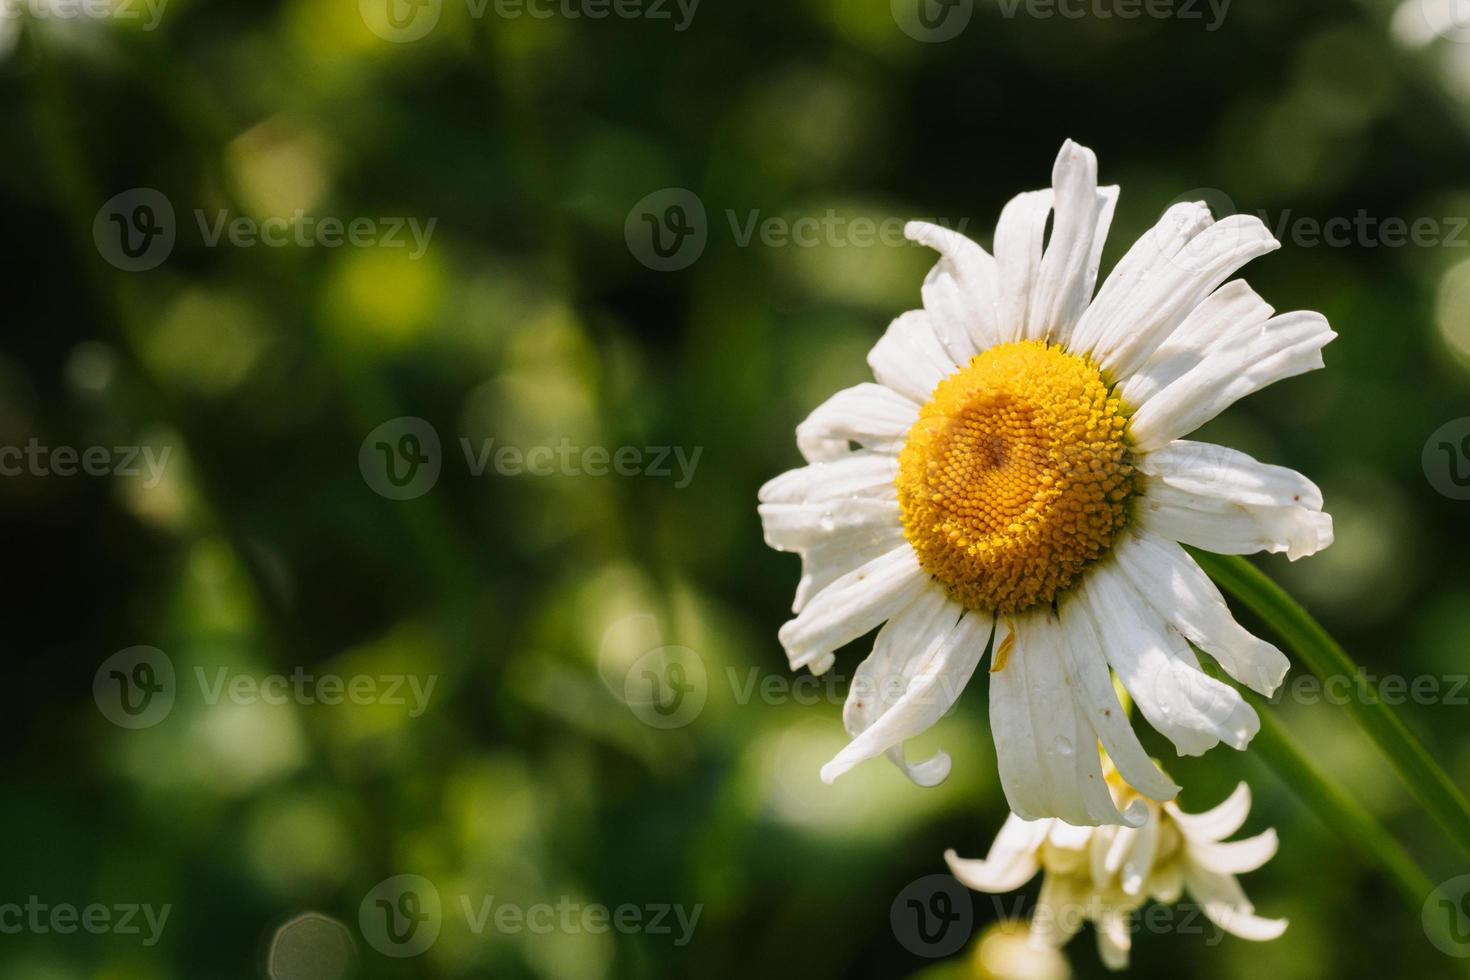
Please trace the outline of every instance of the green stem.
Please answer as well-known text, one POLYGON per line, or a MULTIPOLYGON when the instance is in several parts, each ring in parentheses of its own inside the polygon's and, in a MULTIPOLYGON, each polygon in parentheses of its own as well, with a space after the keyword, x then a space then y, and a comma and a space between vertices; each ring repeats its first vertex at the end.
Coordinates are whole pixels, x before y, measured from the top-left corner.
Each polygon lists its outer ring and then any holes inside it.
POLYGON ((1213 579, 1257 614, 1278 633, 1303 662, 1324 683, 1334 677, 1349 677, 1358 696, 1347 700, 1349 713, 1387 758, 1410 791, 1465 853, 1470 856, 1470 802, 1432 757, 1427 749, 1382 699, 1375 684, 1311 615, 1267 576, 1241 557, 1216 555, 1191 549, 1191 553, 1213 579))
MULTIPOLYGON (((1301 801, 1314 811, 1321 821, 1369 859, 1381 865, 1413 910, 1418 911, 1435 886, 1418 864, 1367 809, 1322 771, 1275 716, 1266 710, 1266 700, 1250 691, 1241 691, 1260 716, 1261 726, 1250 746, 1277 774, 1301 801)), ((1206 670, 1217 679, 1229 682, 1223 671, 1211 662, 1201 660, 1206 670)))

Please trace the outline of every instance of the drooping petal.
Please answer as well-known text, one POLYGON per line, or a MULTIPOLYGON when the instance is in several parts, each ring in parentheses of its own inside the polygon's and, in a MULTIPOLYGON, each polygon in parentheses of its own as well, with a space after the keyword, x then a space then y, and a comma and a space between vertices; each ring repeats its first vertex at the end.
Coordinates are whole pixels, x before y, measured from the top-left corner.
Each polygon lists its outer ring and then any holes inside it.
POLYGON ((983 655, 994 619, 987 614, 968 610, 951 601, 940 586, 930 584, 916 599, 886 623, 877 638, 873 652, 856 672, 843 717, 853 739, 820 773, 828 784, 859 763, 885 753, 920 785, 935 785, 947 776, 951 760, 942 752, 915 767, 907 764, 902 743, 932 727, 958 699, 983 655))
POLYGON ((920 405, 929 401, 936 385, 956 370, 957 366, 949 351, 941 341, 927 311, 917 310, 903 313, 892 322, 882 337, 870 351, 867 359, 877 381, 920 405))
POLYGON ((1233 215, 1210 224, 1206 212, 1185 206, 1170 209, 1157 227, 1145 235, 1125 259, 1132 281, 1125 282, 1116 271, 1079 322, 1073 337, 1074 349, 1089 354, 1115 378, 1126 379, 1136 373, 1156 350, 1215 289, 1245 263, 1280 246, 1256 216, 1233 215))
POLYGON ((1131 936, 1127 919, 1121 909, 1107 908, 1099 915, 1095 924, 1098 950, 1100 959, 1109 970, 1120 971, 1128 967, 1131 944, 1131 936))
POLYGON ((1224 874, 1243 874, 1258 869, 1273 857, 1277 851, 1279 842, 1274 829, 1269 829, 1259 835, 1230 842, 1192 841, 1188 845, 1190 859, 1209 871, 1224 874))
POLYGON ((901 447, 908 431, 918 416, 917 406, 908 398, 885 386, 873 383, 863 383, 837 392, 818 407, 796 428, 797 444, 804 458, 811 463, 834 460, 851 453, 850 443, 855 442, 868 450, 881 453, 896 453, 901 447))
POLYGON ((1114 568, 1100 567, 1088 572, 1077 592, 1091 614, 1108 660, 1148 722, 1173 742, 1181 755, 1199 755, 1221 742, 1243 750, 1259 728, 1259 717, 1234 688, 1211 678, 1199 668, 1198 661, 1182 637, 1172 631, 1124 576, 1114 568))
POLYGON ((1199 566, 1178 544, 1140 527, 1124 539, 1115 550, 1118 565, 1149 604, 1179 633, 1215 658, 1230 676, 1264 695, 1272 695, 1283 680, 1291 663, 1276 646, 1251 634, 1235 621, 1221 593, 1199 566))
POLYGON ((814 596, 796 617, 782 626, 779 636, 793 670, 808 666, 815 675, 825 672, 834 661, 834 651, 875 628, 910 603, 929 582, 911 546, 904 544, 842 576, 814 596))
POLYGON ((1042 885, 1032 917, 1031 939, 1033 943, 1054 948, 1061 948, 1076 934, 1087 920, 1094 905, 1082 882, 1069 875, 1048 873, 1044 876, 1042 885))
POLYGON ((1248 784, 1241 782, 1226 800, 1212 809, 1198 814, 1185 813, 1174 804, 1168 804, 1165 809, 1174 823, 1178 825, 1188 840, 1220 841, 1239 831, 1248 817, 1251 805, 1251 792, 1248 784))
POLYGON ((1194 366, 1156 392, 1135 412, 1129 428, 1139 452, 1148 453, 1189 434, 1238 400, 1275 382, 1323 367, 1322 348, 1337 336, 1321 313, 1298 311, 1275 316, 1249 331, 1242 331, 1232 343, 1218 345, 1194 366))
POLYGON ((926 277, 922 289, 924 305, 942 341, 958 364, 963 364, 972 356, 993 346, 1000 340, 997 330, 997 280, 996 261, 980 245, 957 231, 924 222, 911 221, 905 225, 905 237, 939 251, 941 258, 926 277))
POLYGON ((1132 846, 1123 857, 1120 867, 1120 886, 1126 895, 1142 898, 1144 888, 1152 874, 1160 843, 1161 821, 1155 813, 1152 818, 1144 823, 1138 830, 1132 846))
POLYGON ((1110 676, 1102 645, 1085 607, 1075 600, 1064 600, 1059 605, 1063 652, 1074 684, 1073 689, 1083 712, 1124 780, 1143 795, 1160 801, 1174 798, 1181 789, 1155 765, 1144 750, 1119 701, 1110 676))
POLYGON ((1141 801, 1125 815, 1118 811, 1102 775, 1096 733, 1076 700, 1078 683, 1071 673, 1061 627, 1049 609, 1017 617, 1014 627, 997 625, 996 649, 1001 651, 1006 635, 1014 637, 1010 651, 991 672, 991 722, 1001 783, 1013 811, 1026 819, 1054 816, 1074 826, 1139 823, 1143 818, 1141 801))
POLYGON ((1101 892, 1110 885, 1112 877, 1121 865, 1121 858, 1111 861, 1115 851, 1126 851, 1131 845, 1132 838, 1137 828, 1113 826, 1103 826, 1094 829, 1090 837, 1088 849, 1089 869, 1094 890, 1101 892))
POLYGON ((1207 918, 1226 932, 1248 940, 1265 941, 1277 938, 1287 929, 1288 922, 1284 919, 1266 919, 1254 915, 1254 909, 1234 876, 1210 871, 1192 862, 1186 862, 1184 871, 1185 883, 1189 892, 1202 907, 1207 918))
POLYGON ((945 852, 945 859, 953 875, 967 887, 990 893, 1002 893, 1020 888, 1039 871, 1038 853, 1051 827, 1052 820, 1027 821, 1014 814, 1010 814, 984 859, 960 859, 952 849, 945 852))

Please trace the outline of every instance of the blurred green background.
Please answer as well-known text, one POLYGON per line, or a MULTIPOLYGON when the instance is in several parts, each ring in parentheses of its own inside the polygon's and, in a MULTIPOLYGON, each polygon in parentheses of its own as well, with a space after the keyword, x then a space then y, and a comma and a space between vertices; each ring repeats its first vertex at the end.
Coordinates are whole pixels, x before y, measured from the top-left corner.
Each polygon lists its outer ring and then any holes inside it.
MULTIPOLYGON (((442 0, 432 29, 413 41, 373 0, 171 0, 158 16, 131 0, 105 18, 64 14, 64 0, 29 0, 0 23, 0 219, 9 241, 0 360, 0 446, 167 448, 162 477, 18 472, 0 479, 10 672, 0 830, 0 902, 171 906, 162 935, 0 934, 0 976, 35 980, 257 977, 265 973, 274 930, 310 909, 345 924, 367 977, 988 976, 975 948, 1009 904, 975 896, 973 942, 940 964, 908 951, 890 928, 890 903, 914 880, 943 871, 942 850, 981 855, 1004 818, 980 681, 916 750, 945 746, 956 760, 949 782, 924 791, 880 760, 824 787, 817 770, 842 745, 841 687, 792 687, 776 637, 798 577, 798 559, 765 548, 754 504, 759 484, 798 462, 792 427, 831 391, 867 378, 864 354, 893 316, 915 306, 932 254, 909 244, 863 244, 862 224, 937 217, 985 241, 1010 195, 1044 185, 1064 137, 1097 149, 1103 181, 1124 187, 1103 267, 1184 194, 1264 216, 1286 246, 1246 271, 1277 309, 1320 308, 1339 332, 1324 371, 1278 385, 1234 408, 1203 434, 1312 475, 1336 520, 1336 545, 1303 563, 1262 560, 1374 673, 1463 679, 1470 634, 1467 503, 1438 492, 1420 460, 1431 433, 1470 409, 1470 39, 1449 3, 1235 0, 1223 12, 1182 0, 1174 16, 1125 19, 1104 2, 1073 18, 989 0, 929 11, 969 18, 950 40, 917 40, 912 19, 879 0, 717 1, 599 19, 442 0), (436 219, 427 247, 209 244, 195 216, 436 219), (699 456, 692 476, 474 473, 460 440, 475 446, 674 447, 699 456), (472 930, 459 906, 495 903, 699 908, 693 933, 472 930), (287 674, 434 682, 427 704, 272 704, 209 693, 197 680, 287 674), (358 919, 378 883, 402 873, 425 876, 444 902, 437 943, 413 958, 382 956, 358 919), (104 709, 108 657, 141 644, 161 650, 177 674, 172 709, 147 727, 123 728, 104 709), (130 273, 108 242, 110 200, 149 187, 170 203, 176 240, 154 269, 130 273), (405 416, 424 420, 441 441, 438 482, 407 500, 389 499, 372 432, 405 416), (643 656, 667 647, 702 678, 700 709, 667 729, 626 699, 643 656), (668 188, 687 188, 703 213, 704 250, 654 269, 643 214, 670 216, 668 188), (1378 229, 1323 243, 1312 225, 1362 213, 1374 222, 1432 220, 1431 238, 1395 245, 1378 229), (749 222, 831 216, 815 244, 742 242, 749 222)), ((1208 978, 1449 975, 1460 966, 1428 943, 1415 910, 1256 757, 1224 750, 1182 761, 1145 733, 1197 810, 1249 779, 1258 800, 1246 832, 1278 827, 1282 853, 1243 882, 1261 914, 1292 919, 1285 937, 1265 945, 1173 931, 1135 936, 1134 973, 1208 978)), ((1284 702, 1277 715, 1442 881, 1468 871, 1336 705, 1284 702)), ((1401 711, 1457 779, 1470 785, 1469 689, 1401 711)), ((334 976, 327 929, 287 956, 291 977, 334 976)), ((1067 950, 1075 976, 1102 975, 1089 933, 1067 950)), ((845 678, 865 653, 860 643, 838 659, 845 678)))

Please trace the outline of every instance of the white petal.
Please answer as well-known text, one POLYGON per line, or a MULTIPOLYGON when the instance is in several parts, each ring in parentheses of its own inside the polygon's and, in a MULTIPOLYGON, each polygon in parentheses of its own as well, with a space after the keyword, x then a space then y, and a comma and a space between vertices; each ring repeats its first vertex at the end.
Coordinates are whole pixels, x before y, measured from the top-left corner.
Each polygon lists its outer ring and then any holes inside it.
POLYGON ((1072 596, 1060 602, 1060 619, 1064 642, 1063 648, 1075 686, 1074 691, 1089 722, 1124 780, 1143 795, 1160 801, 1173 799, 1181 789, 1154 764, 1142 747, 1117 697, 1099 639, 1085 607, 1072 596))
POLYGON ((1080 929, 1087 919, 1091 904, 1082 884, 1073 880, 1070 876, 1047 873, 1044 878, 1032 917, 1031 939, 1033 943, 1056 948, 1063 946, 1080 929))
POLYGON ((991 846, 986 859, 960 859, 952 849, 945 852, 945 858, 955 878, 972 889, 992 893, 1003 893, 1020 888, 1039 871, 1038 851, 1046 839, 1052 820, 1027 821, 1011 813, 991 846))
POLYGON ((1258 835, 1240 840, 1228 842, 1190 841, 1189 854, 1191 859, 1207 870, 1222 874, 1240 874, 1256 870, 1265 864, 1277 851, 1279 841, 1273 828, 1258 835))
POLYGON ((829 461, 851 454, 850 442, 856 442, 868 450, 884 453, 896 453, 901 447, 908 431, 918 416, 917 406, 908 398, 880 384, 864 383, 838 392, 814 410, 796 429, 797 444, 807 462, 829 461))
POLYGON ((1063 851, 1083 851, 1089 848, 1091 840, 1100 829, 1096 827, 1071 825, 1061 820, 1053 820, 1049 840, 1052 846, 1063 851))
POLYGON ((1052 190, 1025 192, 1013 198, 1003 209, 997 224, 994 243, 997 268, 997 335, 1002 343, 1029 338, 1028 311, 1032 295, 1039 278, 1045 230, 1053 199, 1052 190))
POLYGON ((1125 379, 1137 372, 1162 343, 1223 282, 1245 263, 1280 246, 1257 217, 1234 215, 1200 228, 1196 211, 1172 212, 1175 227, 1148 232, 1132 270, 1137 280, 1110 292, 1105 288, 1083 316, 1074 335, 1073 349, 1090 353, 1114 378, 1125 379), (1181 236, 1196 232, 1181 243, 1181 236))
POLYGON ((958 364, 963 365, 973 355, 998 343, 996 323, 997 277, 995 261, 983 247, 958 232, 937 225, 914 221, 905 226, 906 237, 936 250, 943 256, 926 277, 922 290, 924 305, 942 341, 958 364))
POLYGON ((1264 941, 1278 938, 1287 927, 1287 919, 1266 919, 1255 916, 1253 907, 1234 877, 1213 872, 1191 863, 1186 863, 1184 874, 1187 888, 1196 901, 1200 903, 1208 919, 1230 934, 1250 940, 1264 941))
POLYGON ((1219 288, 1190 313, 1183 322, 1146 360, 1137 373, 1126 379, 1119 389, 1124 401, 1136 408, 1146 403, 1153 395, 1194 368, 1216 348, 1245 340, 1274 314, 1274 309, 1256 294, 1244 280, 1232 280, 1219 288))
POLYGON ((1102 826, 1094 829, 1090 839, 1088 848, 1089 868, 1094 890, 1100 892, 1107 888, 1113 875, 1121 864, 1121 857, 1111 869, 1109 868, 1110 856, 1116 849, 1127 849, 1131 844, 1132 835, 1137 831, 1134 827, 1102 826))
POLYGON ((863 452, 793 470, 776 477, 761 488, 759 509, 768 545, 778 550, 800 552, 804 569, 792 609, 799 614, 813 596, 840 578, 906 542, 896 514, 896 494, 893 484, 897 469, 895 457, 863 452))
POLYGON ((1259 718, 1235 689, 1204 674, 1184 639, 1170 630, 1116 567, 1094 568, 1084 579, 1078 593, 1092 616, 1108 660, 1148 722, 1173 742, 1181 755, 1200 755, 1221 741, 1243 750, 1259 727, 1259 718))
POLYGON ((1138 897, 1143 895, 1144 888, 1152 873, 1160 838, 1161 820, 1155 815, 1138 828, 1133 846, 1128 851, 1121 865, 1120 883, 1125 894, 1138 897))
MULTIPOLYGON (((997 670, 991 672, 991 723, 1002 786, 1013 811, 1024 818, 1056 817, 1077 827, 1124 823, 1103 778, 1096 734, 1076 702, 1077 682, 1070 673, 1062 630, 1049 609, 1015 618, 1013 646, 997 670)), ((1000 651, 1005 633, 1000 625, 996 631, 996 649, 1000 651)), ((1142 817, 1131 811, 1125 822, 1138 822, 1142 817)))
POLYGON ((1139 510, 1140 523, 1161 536, 1220 553, 1286 552, 1292 561, 1315 553, 1333 543, 1332 517, 1321 511, 1322 493, 1309 479, 1288 468, 1261 463, 1244 453, 1212 444, 1178 440, 1138 457, 1137 466, 1146 478, 1139 510))
POLYGON ((894 484, 898 468, 896 458, 890 455, 871 453, 854 453, 831 461, 818 462, 782 473, 761 487, 758 498, 761 503, 799 503, 838 499, 854 495, 897 499, 894 484))
POLYGON ((813 597, 845 575, 907 543, 901 527, 875 527, 867 532, 844 535, 821 541, 801 551, 802 575, 794 597, 792 612, 800 614, 813 597))
POLYGON ((828 500, 762 504, 758 506, 767 545, 779 551, 806 551, 828 540, 892 529, 902 531, 898 500, 853 496, 828 500))
POLYGON ((942 752, 918 766, 909 766, 903 752, 903 742, 927 730, 947 712, 963 690, 983 655, 994 620, 988 614, 967 611, 949 598, 940 587, 931 583, 916 600, 888 621, 879 634, 872 653, 855 674, 843 717, 853 739, 820 773, 828 784, 857 764, 885 752, 920 785, 935 785, 948 775, 949 756, 942 752))
POLYGON ((1131 946, 1131 936, 1127 921, 1121 910, 1111 908, 1104 911, 1096 920, 1096 932, 1099 955, 1102 962, 1109 970, 1120 971, 1127 968, 1129 961, 1129 953, 1131 946))
POLYGON ((779 636, 793 670, 807 665, 815 673, 824 672, 833 662, 834 651, 868 632, 910 603, 929 582, 929 577, 921 568, 912 547, 904 544, 842 576, 814 596, 797 617, 782 626, 779 636))
POLYGON ((1148 882, 1148 896, 1157 902, 1170 905, 1177 903, 1182 895, 1183 885, 1183 861, 1178 859, 1165 862, 1162 866, 1156 867, 1148 882))
POLYGON ((1281 683, 1291 663, 1277 647, 1251 634, 1236 622, 1218 589, 1193 559, 1175 542, 1138 528, 1114 549, 1119 567, 1160 616, 1186 638, 1215 658, 1230 676, 1269 697, 1281 683))
POLYGON ((1106 235, 1106 224, 1099 228, 1106 209, 1109 222, 1117 189, 1101 194, 1097 185, 1097 160, 1092 151, 1067 139, 1061 149, 1053 168, 1053 219, 1051 233, 1038 269, 1037 277, 1028 306, 1026 336, 1035 339, 1055 339, 1065 342, 1070 336, 1072 328, 1090 301, 1096 278, 1096 240, 1106 235))
POLYGON ((867 359, 878 381, 920 405, 929 402, 936 384, 957 370, 957 364, 942 342, 927 312, 920 310, 903 313, 891 323, 884 335, 870 351, 867 359))
POLYGON ((1227 799, 1213 809, 1197 814, 1184 813, 1174 804, 1168 804, 1165 810, 1189 840, 1219 841, 1236 833, 1243 825, 1248 817, 1251 804, 1251 792, 1247 783, 1241 782, 1227 799))
POLYGON ((1202 202, 1177 204, 1168 209, 1154 226, 1134 243, 1102 285, 1096 296, 1075 327, 1070 346, 1075 351, 1086 353, 1095 349, 1105 336, 1126 328, 1128 319, 1139 303, 1148 274, 1157 267, 1163 266, 1192 238, 1212 223, 1208 208, 1202 202))
POLYGON ((1129 428, 1140 453, 1155 450, 1203 425, 1239 399, 1273 383, 1323 366, 1322 348, 1336 336, 1321 313, 1298 311, 1275 316, 1234 339, 1232 343, 1215 347, 1200 362, 1154 394, 1133 415, 1129 428))

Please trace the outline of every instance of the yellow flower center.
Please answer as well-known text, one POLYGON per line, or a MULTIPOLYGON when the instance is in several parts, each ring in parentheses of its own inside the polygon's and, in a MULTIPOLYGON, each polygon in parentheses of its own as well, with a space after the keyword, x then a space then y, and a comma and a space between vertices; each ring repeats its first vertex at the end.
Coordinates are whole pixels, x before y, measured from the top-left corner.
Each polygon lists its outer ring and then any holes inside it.
POLYGON ((953 599, 970 608, 1009 614, 1052 601, 1091 562, 1104 555, 1127 520, 1134 473, 1126 431, 1127 417, 1094 363, 1041 340, 1001 344, 975 357, 969 365, 942 381, 910 431, 900 455, 896 482, 904 530, 923 567, 944 585, 953 599))

